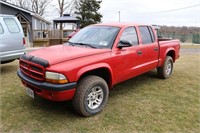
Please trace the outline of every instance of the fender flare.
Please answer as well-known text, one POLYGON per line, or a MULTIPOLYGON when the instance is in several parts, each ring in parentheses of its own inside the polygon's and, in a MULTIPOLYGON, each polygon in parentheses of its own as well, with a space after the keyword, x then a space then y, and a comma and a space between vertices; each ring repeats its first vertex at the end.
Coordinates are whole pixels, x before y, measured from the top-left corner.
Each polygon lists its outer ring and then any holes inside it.
MULTIPOLYGON (((170 48, 168 48, 165 53, 165 59, 166 57, 169 52, 170 51, 174 51, 174 57, 176 57, 175 49, 172 47, 170 48)), ((174 60, 174 59, 173 58, 173 60, 174 60)))
POLYGON ((104 68, 108 69, 108 70, 110 73, 110 81, 111 83, 110 84, 112 88, 113 78, 113 72, 109 64, 105 63, 96 63, 98 64, 93 64, 82 68, 78 71, 76 77, 76 81, 78 81, 82 75, 90 71, 97 69, 104 68))
MULTIPOLYGON (((163 66, 164 63, 167 55, 169 52, 170 51, 174 51, 175 53, 175 49, 172 47, 168 48, 167 49, 163 55, 164 56, 160 58, 162 59, 161 62, 160 61, 159 66, 163 66)), ((174 60, 174 59, 173 58, 173 60, 174 60)))

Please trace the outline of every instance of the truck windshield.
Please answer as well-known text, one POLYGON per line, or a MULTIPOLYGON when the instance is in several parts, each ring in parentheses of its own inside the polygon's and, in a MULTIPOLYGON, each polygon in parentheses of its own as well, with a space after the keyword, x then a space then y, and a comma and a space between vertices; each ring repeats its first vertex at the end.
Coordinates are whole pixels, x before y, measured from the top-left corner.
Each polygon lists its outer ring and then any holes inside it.
POLYGON ((84 28, 81 30, 70 39, 67 43, 69 45, 81 45, 90 47, 95 48, 111 48, 113 44, 117 34, 119 30, 119 28, 118 27, 106 26, 91 26, 84 28))

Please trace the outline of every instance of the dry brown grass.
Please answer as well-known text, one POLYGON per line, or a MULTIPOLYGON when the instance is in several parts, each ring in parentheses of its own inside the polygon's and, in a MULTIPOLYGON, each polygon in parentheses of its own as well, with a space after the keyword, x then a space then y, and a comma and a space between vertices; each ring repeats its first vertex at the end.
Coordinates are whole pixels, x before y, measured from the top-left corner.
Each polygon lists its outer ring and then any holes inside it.
POLYGON ((110 93, 109 101, 105 109, 99 114, 93 117, 85 118, 78 115, 73 111, 71 102, 53 102, 41 99, 32 99, 25 94, 25 90, 16 74, 16 70, 18 69, 18 61, 3 65, 1 65, 1 87, 0 92, 1 108, 1 119, 0 132, 199 132, 200 130, 200 71, 200 57, 198 53, 182 55, 181 58, 175 63, 173 76, 168 80, 157 79, 155 70, 117 85, 113 89, 110 93))
POLYGON ((181 48, 184 49, 200 49, 200 44, 197 45, 197 44, 193 45, 181 45, 181 48))

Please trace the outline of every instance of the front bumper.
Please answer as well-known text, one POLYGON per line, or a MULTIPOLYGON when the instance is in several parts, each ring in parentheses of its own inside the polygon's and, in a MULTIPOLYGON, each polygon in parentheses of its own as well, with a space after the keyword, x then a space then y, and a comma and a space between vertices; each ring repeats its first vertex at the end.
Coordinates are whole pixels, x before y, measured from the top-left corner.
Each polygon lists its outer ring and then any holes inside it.
POLYGON ((30 78, 24 74, 23 74, 21 70, 19 69, 17 72, 17 73, 25 87, 31 88, 34 92, 35 93, 39 96, 45 98, 49 100, 56 101, 62 101, 69 100, 73 98, 75 92, 75 88, 77 83, 75 82, 64 84, 54 84, 46 82, 42 82, 34 80, 35 79, 30 78))

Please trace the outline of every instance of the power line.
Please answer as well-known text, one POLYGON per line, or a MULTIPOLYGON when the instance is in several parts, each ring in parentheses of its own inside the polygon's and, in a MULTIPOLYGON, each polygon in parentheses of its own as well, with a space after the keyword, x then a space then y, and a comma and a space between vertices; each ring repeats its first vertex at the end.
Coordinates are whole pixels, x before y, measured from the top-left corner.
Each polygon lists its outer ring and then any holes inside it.
MULTIPOLYGON (((171 12, 182 10, 191 8, 200 6, 200 4, 195 4, 197 5, 193 5, 185 7, 174 9, 166 10, 162 11, 150 12, 136 12, 134 11, 129 9, 125 9, 132 12, 133 11, 135 15, 136 14, 151 14, 158 13, 171 12)), ((118 12, 119 14, 119 11, 113 10, 106 10, 110 12, 111 12, 115 13, 113 12, 118 12)), ((123 10, 122 9, 122 11, 123 11, 123 10)))
POLYGON ((158 13, 171 12, 182 10, 195 7, 200 6, 200 4, 196 4, 198 5, 195 5, 184 7, 181 8, 168 10, 155 12, 148 12, 144 13, 146 12, 140 14, 149 14, 158 13))

